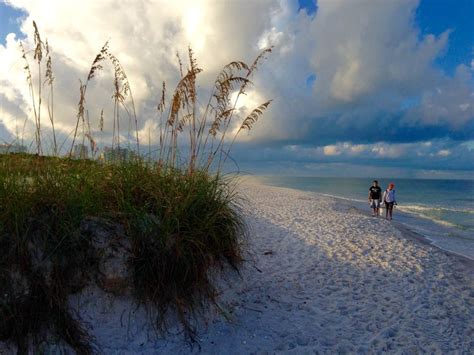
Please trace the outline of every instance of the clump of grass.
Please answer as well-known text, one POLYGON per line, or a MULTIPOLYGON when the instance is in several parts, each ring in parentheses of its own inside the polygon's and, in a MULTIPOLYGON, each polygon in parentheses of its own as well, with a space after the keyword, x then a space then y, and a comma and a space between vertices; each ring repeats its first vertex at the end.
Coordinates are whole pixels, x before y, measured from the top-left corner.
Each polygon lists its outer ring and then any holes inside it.
MULTIPOLYGON (((121 63, 110 51, 108 43, 103 46, 93 61, 86 80, 80 83, 80 94, 71 145, 66 157, 59 157, 61 146, 57 145, 54 121, 54 80, 50 47, 47 41, 42 41, 37 27, 34 22, 35 38, 34 58, 38 65, 38 86, 35 91, 27 51, 22 47, 35 122, 36 155, 20 154, 0 155, 0 282, 7 287, 0 295, 0 340, 14 341, 20 353, 30 352, 29 345, 37 346, 51 334, 67 343, 78 353, 87 354, 95 351, 94 343, 67 305, 68 297, 94 281, 100 256, 89 235, 80 226, 87 218, 96 217, 124 227, 131 248, 128 266, 133 281, 132 290, 137 302, 151 304, 157 308, 159 329, 166 329, 165 313, 174 308, 188 336, 193 339, 195 332, 187 316, 200 310, 206 304, 216 304, 216 291, 209 273, 228 264, 237 270, 241 257, 241 242, 247 232, 238 206, 239 198, 232 182, 223 178, 222 169, 236 138, 242 131, 250 130, 269 105, 269 100, 242 117, 236 113, 237 102, 251 84, 251 77, 261 61, 271 49, 264 50, 250 66, 240 60, 227 64, 217 77, 206 106, 199 106, 197 78, 201 70, 192 50, 188 49, 188 68, 184 69, 180 58, 180 78, 167 103, 166 83, 162 85, 161 100, 157 106, 159 123, 158 152, 156 160, 140 158, 139 125, 130 84, 121 63), (82 131, 82 145, 87 138, 94 156, 98 148, 87 110, 87 87, 108 60, 114 69, 113 130, 112 147, 120 148, 120 115, 125 112, 129 120, 129 133, 135 127, 136 159, 105 164, 85 159, 71 160, 73 148, 82 131), (43 156, 44 135, 41 121, 42 85, 47 85, 50 93, 47 102, 53 137, 53 157, 43 156), (46 71, 44 83, 41 74, 43 50, 46 54, 46 71), (190 137, 183 146, 180 134, 190 137)), ((104 118, 102 109, 98 126, 103 130, 104 118)))
MULTIPOLYGON (((135 291, 138 299, 155 304, 163 316, 171 305, 175 308, 182 323, 190 336, 194 333, 186 319, 185 314, 197 309, 207 302, 214 302, 216 294, 208 274, 214 267, 223 267, 226 262, 236 268, 241 259, 239 244, 245 231, 243 222, 234 203, 235 195, 224 182, 204 173, 189 175, 179 171, 173 171, 164 175, 156 174, 146 168, 135 167, 126 179, 132 196, 143 196, 140 200, 146 203, 134 208, 134 217, 128 224, 128 233, 132 239, 133 256, 131 265, 134 278, 135 291)), ((164 326, 164 317, 160 317, 160 324, 164 326)))
POLYGON ((163 328, 166 310, 174 308, 191 339, 195 333, 185 315, 216 299, 215 289, 209 278, 211 268, 221 268, 227 263, 236 267, 241 259, 240 243, 245 232, 243 221, 238 212, 235 193, 225 181, 203 172, 189 174, 180 170, 165 169, 140 162, 133 162, 111 165, 102 165, 92 161, 39 157, 28 155, 2 155, 0 159, 0 244, 4 252, 0 256, 0 278, 9 289, 6 296, 0 296, 0 339, 12 339, 21 349, 28 339, 34 339, 48 330, 68 343, 79 353, 91 352, 84 329, 69 312, 66 302, 69 295, 79 291, 90 281, 95 272, 97 253, 88 236, 81 231, 81 222, 87 217, 95 216, 123 225, 132 247, 129 266, 133 280, 133 288, 137 301, 155 305, 162 316, 158 322, 163 328), (18 291, 9 278, 17 272, 20 276, 25 288, 18 291), (70 329, 73 337, 68 337, 63 329, 70 329))

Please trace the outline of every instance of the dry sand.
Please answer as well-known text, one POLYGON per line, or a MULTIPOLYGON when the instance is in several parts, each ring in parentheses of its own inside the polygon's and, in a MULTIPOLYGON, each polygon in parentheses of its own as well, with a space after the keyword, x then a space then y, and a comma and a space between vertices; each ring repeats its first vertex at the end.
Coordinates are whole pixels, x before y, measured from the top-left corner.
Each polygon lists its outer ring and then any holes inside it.
POLYGON ((194 352, 221 354, 270 353, 406 353, 440 353, 468 354, 474 352, 474 262, 445 252, 424 242, 415 235, 403 234, 393 223, 364 214, 344 202, 315 194, 286 189, 243 183, 242 189, 247 197, 245 211, 251 232, 246 247, 247 260, 242 266, 241 276, 229 272, 229 281, 220 283, 220 304, 227 316, 209 310, 198 324, 200 345, 192 346, 184 341, 179 327, 173 327, 164 339, 159 337, 150 325, 151 313, 132 305, 127 298, 118 299, 92 287, 70 302, 77 308, 103 352, 109 354, 189 353, 194 352))

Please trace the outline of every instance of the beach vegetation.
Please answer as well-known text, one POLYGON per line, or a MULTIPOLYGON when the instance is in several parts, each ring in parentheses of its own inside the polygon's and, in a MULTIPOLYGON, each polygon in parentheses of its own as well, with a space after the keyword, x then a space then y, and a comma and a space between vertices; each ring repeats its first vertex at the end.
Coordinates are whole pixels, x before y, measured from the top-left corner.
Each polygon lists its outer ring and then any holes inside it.
POLYGON ((139 140, 139 121, 130 83, 123 67, 106 42, 95 58, 85 80, 80 83, 78 104, 73 131, 66 142, 59 142, 54 110, 54 83, 52 51, 47 41, 43 40, 34 22, 34 49, 29 51, 22 47, 35 127, 33 140, 34 154, 4 154, 0 155, 0 339, 14 343, 20 354, 38 350, 49 339, 59 339, 80 354, 94 353, 97 349, 79 315, 74 313, 68 305, 68 298, 100 279, 100 263, 103 252, 91 236, 89 220, 123 228, 128 247, 124 250, 129 283, 119 293, 129 292, 138 304, 151 305, 157 312, 156 324, 160 330, 166 330, 167 311, 174 311, 190 340, 194 340, 195 330, 189 320, 207 305, 216 305, 216 290, 211 274, 229 266, 237 271, 242 257, 241 245, 247 233, 234 180, 227 177, 223 170, 237 136, 243 131, 250 130, 269 105, 269 100, 242 117, 236 111, 237 100, 252 85, 251 78, 259 64, 272 49, 265 49, 250 65, 238 60, 225 65, 215 80, 206 106, 199 105, 197 79, 201 70, 191 48, 187 52, 188 65, 186 70, 180 60, 180 80, 169 96, 164 83, 157 109, 159 132, 157 154, 143 159, 143 144, 139 140), (100 144, 95 126, 102 130, 105 124, 102 113, 97 124, 90 122, 87 108, 93 100, 87 96, 88 86, 104 68, 105 61, 111 63, 114 80, 112 149, 131 143, 122 141, 121 115, 126 114, 135 152, 131 159, 95 160, 100 144), (32 54, 37 72, 34 76, 30 58, 32 54), (78 157, 73 154, 78 144, 81 152, 78 157), (90 147, 90 154, 82 154, 85 146, 90 147), (43 121, 45 106, 49 121, 43 121), (45 149, 45 142, 51 142, 51 146, 45 149))

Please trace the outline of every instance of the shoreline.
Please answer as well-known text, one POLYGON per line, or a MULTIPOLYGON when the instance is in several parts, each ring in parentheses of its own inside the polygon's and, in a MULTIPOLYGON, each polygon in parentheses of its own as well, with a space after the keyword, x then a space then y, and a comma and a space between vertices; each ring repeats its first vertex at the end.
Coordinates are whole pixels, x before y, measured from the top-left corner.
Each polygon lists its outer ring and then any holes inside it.
MULTIPOLYGON (((415 240, 432 246, 455 257, 459 257, 464 262, 474 267, 474 256, 473 252, 474 242, 472 239, 469 243, 469 251, 462 249, 462 245, 456 244, 461 241, 457 238, 455 244, 450 244, 451 242, 447 236, 435 235, 428 235, 432 228, 443 228, 447 230, 452 229, 454 233, 463 233, 452 226, 448 227, 444 224, 435 219, 433 219, 410 212, 399 210, 394 215, 402 215, 402 221, 396 217, 391 221, 399 230, 405 234, 407 238, 415 240), (426 222, 432 224, 426 232, 414 230, 420 226, 426 226, 426 222), (459 252, 455 249, 463 250, 459 252)), ((357 209, 361 215, 369 216, 370 210, 360 207, 367 204, 365 200, 334 195, 319 191, 315 191, 289 186, 283 186, 270 184, 251 176, 244 176, 241 181, 246 183, 278 188, 288 189, 315 195, 324 198, 333 199, 344 205, 357 209)), ((381 205, 381 217, 385 208, 381 205)), ((463 238, 459 235, 456 237, 463 238)))
MULTIPOLYGON (((433 247, 441 252, 449 255, 457 259, 462 263, 474 269, 474 259, 464 255, 455 252, 450 250, 445 249, 438 245, 432 240, 427 236, 412 230, 406 225, 402 222, 395 220, 389 221, 398 229, 403 237, 412 241, 416 242, 433 247)), ((370 216, 370 212, 365 212, 359 208, 354 206, 350 206, 357 210, 361 215, 366 216, 370 216)), ((343 202, 349 206, 349 200, 344 198, 336 197, 331 197, 343 202)), ((325 195, 316 192, 308 191, 309 193, 313 193, 320 196, 325 197, 325 195)), ((384 218, 381 213, 380 218, 384 218)), ((298 191, 303 191, 301 190, 294 189, 298 191)), ((421 218, 420 216, 415 218, 421 218)))
MULTIPOLYGON (((437 244, 427 236, 412 230, 402 222, 395 220, 391 220, 390 222, 400 233, 403 238, 419 244, 431 247, 441 253, 443 253, 455 259, 465 267, 470 268, 474 270, 474 259, 464 255, 443 248, 437 244)), ((298 193, 305 193, 313 195, 319 198, 328 199, 333 199, 340 202, 351 210, 355 211, 362 216, 370 217, 370 213, 363 210, 356 206, 351 206, 350 203, 353 202, 361 203, 362 201, 318 192, 305 190, 289 187, 284 187, 269 185, 259 181, 246 181, 242 184, 251 184, 265 186, 274 189, 280 189, 289 190, 298 193)), ((379 218, 384 219, 382 212, 379 218)), ((417 219, 422 218, 417 216, 417 219)))
POLYGON ((346 201, 307 191, 256 184, 250 191, 252 199, 258 201, 260 209, 259 214, 269 218, 273 224, 284 226, 309 244, 303 248, 316 247, 309 258, 317 265, 317 273, 309 276, 310 282, 317 281, 317 286, 311 291, 320 297, 317 307, 321 313, 321 304, 333 311, 335 315, 328 315, 323 310, 321 316, 342 322, 333 329, 339 338, 344 339, 347 333, 354 334, 354 329, 343 323, 348 322, 358 329, 364 329, 358 339, 350 338, 347 343, 337 340, 327 347, 322 346, 321 351, 378 352, 469 352, 474 350, 474 341, 467 340, 474 330, 474 294, 472 290, 474 279, 472 259, 444 250, 397 222, 389 222, 382 218, 374 218, 346 201), (452 336, 446 339, 442 330, 449 323, 452 336), (364 339, 364 334, 373 334, 364 339))
POLYGON ((473 269, 474 269, 474 260, 468 257, 449 250, 444 249, 436 244, 431 240, 427 237, 421 234, 411 230, 400 222, 392 221, 395 227, 401 232, 402 236, 406 238, 415 242, 419 242, 421 244, 428 245, 438 250, 438 251, 446 254, 453 258, 457 259, 459 262, 473 269))
MULTIPOLYGON (((438 245, 432 240, 427 236, 412 230, 402 222, 395 220, 389 221, 398 229, 403 237, 407 239, 424 245, 428 245, 438 250, 443 253, 450 255, 452 257, 458 259, 462 263, 474 269, 474 259, 464 255, 455 252, 450 250, 445 249, 438 245)), ((331 196, 316 192, 311 191, 307 191, 308 193, 315 194, 316 196, 333 198, 349 206, 349 202, 352 200, 335 196, 331 196)), ((363 210, 355 206, 350 206, 350 208, 356 209, 358 213, 363 216, 370 216, 370 212, 366 212, 363 210)), ((296 189, 288 188, 289 189, 297 191, 305 191, 296 189)), ((380 218, 384 218, 381 213, 380 218)), ((275 187, 270 185, 269 185, 264 186, 275 187)), ((415 218, 421 218, 420 216, 415 218)))

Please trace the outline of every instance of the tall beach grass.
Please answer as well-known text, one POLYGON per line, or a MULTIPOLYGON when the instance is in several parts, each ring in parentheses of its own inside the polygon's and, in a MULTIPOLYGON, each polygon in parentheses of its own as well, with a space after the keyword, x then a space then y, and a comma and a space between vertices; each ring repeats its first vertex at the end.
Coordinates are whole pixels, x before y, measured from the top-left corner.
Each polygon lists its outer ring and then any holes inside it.
POLYGON ((35 125, 34 154, 0 154, 0 284, 5 285, 0 295, 0 340, 13 342, 20 353, 34 352, 51 336, 65 342, 77 352, 86 354, 98 351, 83 325, 68 307, 68 297, 96 281, 100 254, 84 226, 84 221, 91 218, 122 226, 130 246, 127 256, 131 294, 138 303, 152 304, 158 312, 157 326, 166 330, 165 313, 174 309, 190 340, 194 339, 195 331, 189 321, 189 315, 216 301, 216 290, 209 273, 230 264, 236 270, 241 260, 241 244, 246 233, 234 181, 224 177, 223 167, 239 134, 250 129, 262 115, 271 101, 265 102, 243 117, 236 114, 237 99, 246 93, 253 73, 271 49, 264 50, 250 65, 238 60, 225 65, 215 81, 205 107, 201 106, 198 99, 197 78, 202 69, 198 65, 192 50, 188 49, 188 67, 184 69, 180 59, 181 74, 175 89, 169 95, 163 82, 160 102, 156 105, 159 124, 158 152, 154 160, 141 158, 143 144, 138 140, 140 123, 128 78, 118 58, 111 53, 108 42, 103 46, 93 61, 86 78, 80 85, 78 107, 66 154, 58 142, 53 100, 54 86, 52 51, 48 42, 43 40, 34 22, 34 51, 22 50, 35 125), (72 159, 75 144, 89 145, 92 157, 96 156, 99 144, 94 126, 104 127, 103 114, 97 124, 91 124, 87 111, 89 83, 94 80, 106 61, 112 64, 114 81, 112 149, 121 148, 121 115, 125 114, 129 122, 129 137, 133 137, 136 154, 133 159, 104 162, 88 159, 72 159), (44 101, 49 120, 49 137, 45 138, 44 101), (52 142, 51 155, 43 156, 45 140, 52 142), (32 76, 31 54, 37 67, 36 80, 32 76))

